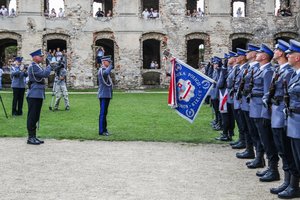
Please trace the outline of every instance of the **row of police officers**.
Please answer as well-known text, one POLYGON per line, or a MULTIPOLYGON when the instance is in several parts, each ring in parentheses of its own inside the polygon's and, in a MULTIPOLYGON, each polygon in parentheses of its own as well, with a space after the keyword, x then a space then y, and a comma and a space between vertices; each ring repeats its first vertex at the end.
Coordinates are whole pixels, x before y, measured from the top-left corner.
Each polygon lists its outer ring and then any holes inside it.
POLYGON ((299 197, 300 155, 300 42, 291 39, 289 43, 279 39, 274 49, 269 48, 265 43, 258 46, 252 44, 248 44, 247 50, 237 48, 237 52, 230 51, 229 53, 224 55, 223 62, 221 58, 215 56, 212 59, 214 69, 213 78, 216 82, 211 93, 212 104, 216 114, 216 118, 215 123, 222 123, 222 133, 217 139, 223 141, 232 141, 236 122, 239 134, 239 140, 231 143, 233 149, 246 149, 242 152, 236 153, 236 157, 242 159, 253 159, 246 162, 247 167, 251 169, 262 168, 266 166, 265 170, 256 172, 256 174, 261 182, 267 182, 276 181, 280 179, 278 167, 279 157, 281 158, 284 174, 284 181, 280 186, 270 189, 271 194, 277 194, 279 198, 287 199, 299 197), (272 58, 278 65, 271 65, 272 58), (266 155, 267 163, 265 161, 264 155, 266 155))

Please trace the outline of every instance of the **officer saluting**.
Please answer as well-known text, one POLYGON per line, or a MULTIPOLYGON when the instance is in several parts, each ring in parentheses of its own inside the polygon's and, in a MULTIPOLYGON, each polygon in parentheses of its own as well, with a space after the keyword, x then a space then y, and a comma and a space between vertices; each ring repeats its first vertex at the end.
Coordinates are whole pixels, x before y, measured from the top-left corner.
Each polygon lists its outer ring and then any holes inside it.
POLYGON ((98 96, 100 103, 99 125, 99 135, 103 135, 108 136, 110 135, 108 131, 107 130, 107 122, 106 118, 110 101, 112 97, 112 91, 113 93, 112 84, 112 80, 110 76, 111 70, 114 68, 112 63, 111 56, 103 56, 101 59, 102 63, 101 67, 99 69, 98 73, 99 87, 98 92, 98 96))
POLYGON ((285 103, 287 107, 288 112, 287 127, 287 135, 291 140, 291 144, 293 155, 294 160, 292 160, 292 164, 296 165, 297 170, 291 170, 291 177, 289 185, 286 189, 278 194, 278 198, 284 198, 286 199, 299 197, 299 188, 300 166, 300 131, 299 133, 300 125, 300 97, 299 99, 300 93, 300 42, 294 40, 290 40, 290 45, 289 50, 285 52, 288 53, 288 61, 290 65, 294 68, 295 72, 288 85, 288 94, 285 94, 285 96, 289 96, 289 98, 285 98, 285 103))
POLYGON ((41 49, 35 51, 30 54, 32 57, 33 63, 29 66, 28 70, 28 74, 29 78, 27 96, 28 108, 27 123, 28 137, 27 144, 38 145, 44 143, 44 141, 42 141, 37 138, 36 139, 36 134, 37 122, 39 121, 42 104, 45 97, 45 78, 49 77, 51 70, 51 68, 49 64, 44 70, 40 65, 43 60, 43 56, 44 56, 41 49))
POLYGON ((21 64, 23 57, 16 57, 15 60, 15 65, 11 67, 11 77, 12 81, 11 86, 13 90, 13 96, 12 111, 12 115, 14 116, 23 114, 22 107, 23 109, 23 104, 25 89, 25 79, 28 75, 27 73, 27 69, 22 65, 21 64))

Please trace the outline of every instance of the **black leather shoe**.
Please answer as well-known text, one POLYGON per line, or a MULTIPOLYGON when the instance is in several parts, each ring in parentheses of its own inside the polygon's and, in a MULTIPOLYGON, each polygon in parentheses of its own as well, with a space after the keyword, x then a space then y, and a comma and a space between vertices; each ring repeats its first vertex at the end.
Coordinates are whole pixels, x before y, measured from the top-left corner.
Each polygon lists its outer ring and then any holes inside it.
POLYGON ((232 149, 242 149, 246 148, 246 146, 243 142, 239 142, 238 144, 232 146, 232 149))
POLYGON ((215 138, 215 140, 222 140, 220 139, 226 137, 226 135, 225 135, 222 133, 221 132, 220 136, 215 138))
POLYGON ((280 176, 278 170, 271 170, 269 171, 263 176, 258 179, 262 182, 270 182, 280 180, 280 176))
POLYGON ((240 141, 238 140, 239 141, 234 141, 229 144, 232 146, 238 144, 240 141))
POLYGON ((27 144, 36 145, 40 145, 40 142, 38 140, 37 141, 35 137, 30 137, 29 139, 28 137, 27 144))
POLYGON ((278 198, 283 199, 290 199, 300 197, 300 195, 299 188, 295 188, 288 186, 290 187, 288 187, 283 191, 279 193, 278 194, 278 198))
POLYGON ((40 144, 44 144, 44 141, 37 138, 35 138, 40 144))
POLYGON ((245 163, 246 165, 247 166, 253 163, 255 160, 251 160, 249 161, 248 161, 245 163))
POLYGON ((252 150, 248 150, 246 149, 245 151, 240 153, 241 152, 236 153, 236 157, 242 159, 254 159, 255 157, 254 151, 252 150))
POLYGON ((284 171, 284 182, 279 186, 275 188, 271 188, 270 191, 270 193, 275 194, 277 194, 283 191, 289 186, 291 178, 291 174, 287 171, 284 171))
POLYGON ((229 136, 224 136, 219 139, 222 141, 232 141, 232 138, 229 136))
POLYGON ((256 174, 256 176, 261 177, 262 177, 270 170, 269 166, 267 169, 261 171, 257 171, 256 174))

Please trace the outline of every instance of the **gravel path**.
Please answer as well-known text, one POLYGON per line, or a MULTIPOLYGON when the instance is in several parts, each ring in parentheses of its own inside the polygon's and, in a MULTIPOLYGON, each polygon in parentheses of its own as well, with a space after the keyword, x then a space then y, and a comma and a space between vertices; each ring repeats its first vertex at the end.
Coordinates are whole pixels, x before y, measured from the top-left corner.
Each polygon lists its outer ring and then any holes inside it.
POLYGON ((24 138, 0 138, 0 200, 7 200, 117 200, 155 200, 197 200, 206 199, 213 200, 218 199, 222 200, 249 199, 277 199, 278 196, 269 194, 269 188, 278 185, 280 181, 269 183, 260 183, 255 174, 256 170, 246 169, 245 160, 235 159, 235 151, 226 145, 198 144, 200 145, 173 143, 129 142, 76 141, 60 140, 46 140, 44 145, 36 146, 27 145, 24 138))

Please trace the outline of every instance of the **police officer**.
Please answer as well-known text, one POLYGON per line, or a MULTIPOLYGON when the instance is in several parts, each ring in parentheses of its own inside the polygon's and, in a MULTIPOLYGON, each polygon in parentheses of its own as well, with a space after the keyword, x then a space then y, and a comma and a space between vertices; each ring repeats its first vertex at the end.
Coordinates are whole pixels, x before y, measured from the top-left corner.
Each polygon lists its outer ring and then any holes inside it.
POLYGON ((253 107, 250 110, 250 117, 254 118, 254 121, 259 133, 260 139, 266 153, 268 161, 268 168, 265 170, 257 173, 256 175, 260 177, 259 181, 266 182, 275 181, 280 179, 278 169, 278 163, 279 159, 278 155, 273 138, 271 127, 271 113, 269 109, 263 107, 262 98, 264 94, 268 92, 271 82, 273 74, 273 70, 272 66, 270 62, 274 54, 272 50, 266 45, 262 44, 259 50, 257 50, 256 61, 260 62, 259 63, 259 70, 254 74, 253 81, 254 85, 251 94, 250 107, 253 107))
MULTIPOLYGON (((222 122, 221 117, 219 110, 219 96, 218 89, 215 82, 212 89, 210 93, 212 106, 215 114, 215 124, 213 124, 213 129, 216 130, 221 130, 222 126, 222 122)), ((217 82, 219 78, 221 70, 221 58, 214 56, 213 59, 213 66, 214 68, 213 75, 212 79, 216 81, 217 82)))
MULTIPOLYGON (((249 62, 249 66, 248 71, 244 78, 244 87, 240 89, 242 90, 240 92, 242 93, 241 108, 243 110, 243 114, 246 120, 250 136, 256 152, 255 157, 255 159, 250 161, 246 162, 247 167, 252 169, 255 168, 265 167, 264 154, 264 150, 260 140, 259 134, 254 122, 253 117, 252 119, 249 115, 249 111, 253 108, 249 106, 249 94, 252 89, 253 85, 253 77, 255 73, 259 70, 259 62, 255 61, 257 53, 258 52, 255 51, 260 49, 259 47, 253 44, 249 43, 247 49, 246 58, 249 62)), ((243 152, 243 153, 236 155, 240 158, 249 158, 247 152, 247 151, 243 152)))
POLYGON ((112 97, 113 90, 112 86, 113 86, 112 80, 110 75, 111 71, 114 67, 112 63, 111 56, 103 56, 101 59, 102 63, 101 67, 99 69, 98 73, 99 87, 98 92, 98 96, 100 103, 99 125, 99 135, 109 136, 110 134, 107 129, 107 121, 106 116, 107 118, 108 108, 109 104, 112 97))
POLYGON ((246 150, 240 153, 238 152, 236 155, 237 158, 246 159, 251 159, 255 157, 254 152, 253 146, 253 142, 250 134, 250 130, 251 128, 249 122, 249 117, 248 113, 249 107, 242 95, 243 86, 245 82, 245 77, 248 73, 249 64, 246 55, 247 51, 243 49, 237 47, 237 51, 238 55, 237 62, 240 66, 240 71, 236 79, 236 83, 234 87, 235 94, 234 99, 234 106, 237 113, 237 117, 238 117, 237 121, 239 121, 239 129, 244 137, 245 138, 246 150))
POLYGON ((22 107, 23 109, 23 103, 25 91, 25 80, 28 75, 27 73, 27 69, 23 66, 25 65, 21 65, 23 57, 16 57, 15 60, 15 65, 11 67, 11 79, 12 81, 11 86, 13 90, 12 112, 13 117, 14 116, 21 115, 23 114, 22 107))
MULTIPOLYGON (((70 106, 68 97, 68 93, 66 84, 66 80, 67 72, 65 66, 65 65, 62 60, 57 63, 57 64, 55 72, 55 85, 54 83, 55 89, 56 99, 55 101, 54 110, 58 110, 60 100, 63 95, 65 106, 65 110, 70 110, 70 106)), ((54 57, 51 59, 55 59, 54 57)))
POLYGON ((41 49, 40 49, 31 53, 32 58, 33 62, 31 64, 28 69, 28 74, 29 78, 27 96, 28 108, 27 123, 28 137, 27 144, 38 145, 44 143, 44 141, 40 140, 36 137, 36 130, 38 121, 39 121, 42 104, 45 97, 45 78, 49 77, 51 70, 50 64, 44 70, 40 65, 43 61, 44 56, 41 49))
POLYGON ((278 187, 269 189, 271 193, 276 194, 280 193, 288 187, 290 180, 290 169, 289 162, 292 158, 292 153, 290 143, 290 139, 287 137, 286 133, 284 109, 284 105, 283 98, 284 94, 283 81, 289 82, 291 76, 294 71, 288 63, 285 52, 289 49, 289 44, 283 40, 279 40, 275 47, 273 60, 277 61, 279 65, 275 70, 269 91, 269 92, 264 95, 263 100, 263 105, 272 111, 271 118, 271 124, 273 135, 274 140, 278 153, 282 160, 283 167, 282 168, 284 171, 284 182, 278 187))
POLYGON ((233 110, 231 104, 228 103, 228 96, 227 84, 226 80, 229 74, 231 74, 233 70, 231 65, 232 59, 230 61, 230 55, 225 53, 224 56, 224 64, 222 67, 221 71, 220 76, 217 83, 217 87, 219 90, 219 110, 221 114, 223 126, 223 132, 222 132, 220 137, 216 138, 217 140, 226 141, 231 141, 234 131, 234 127, 233 110))
POLYGON ((294 40, 290 40, 290 46, 288 52, 287 50, 288 56, 288 63, 293 67, 296 72, 292 76, 289 82, 288 86, 288 90, 289 100, 285 99, 287 110, 288 115, 287 122, 287 135, 291 140, 291 146, 294 160, 291 160, 291 166, 294 165, 296 166, 296 170, 290 170, 291 174, 290 182, 288 187, 283 191, 277 194, 279 198, 288 199, 299 197, 299 188, 300 166, 300 122, 299 124, 300 118, 300 97, 299 99, 300 93, 300 42, 294 40))

